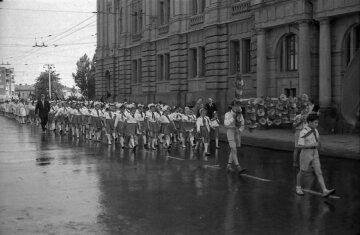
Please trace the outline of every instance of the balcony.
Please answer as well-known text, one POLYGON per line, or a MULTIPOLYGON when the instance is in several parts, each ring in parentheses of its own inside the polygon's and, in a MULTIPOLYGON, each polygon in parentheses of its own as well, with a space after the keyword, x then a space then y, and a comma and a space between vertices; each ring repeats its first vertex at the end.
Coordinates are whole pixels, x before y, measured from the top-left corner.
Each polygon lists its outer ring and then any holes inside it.
POLYGON ((202 13, 200 14, 198 14, 190 17, 190 25, 191 27, 205 23, 204 22, 204 14, 202 13))
POLYGON ((239 1, 241 2, 237 2, 231 5, 232 15, 233 16, 238 16, 242 14, 250 11, 250 1, 239 1))
POLYGON ((164 34, 169 32, 169 25, 167 24, 165 24, 158 27, 158 34, 161 35, 159 34, 164 34))

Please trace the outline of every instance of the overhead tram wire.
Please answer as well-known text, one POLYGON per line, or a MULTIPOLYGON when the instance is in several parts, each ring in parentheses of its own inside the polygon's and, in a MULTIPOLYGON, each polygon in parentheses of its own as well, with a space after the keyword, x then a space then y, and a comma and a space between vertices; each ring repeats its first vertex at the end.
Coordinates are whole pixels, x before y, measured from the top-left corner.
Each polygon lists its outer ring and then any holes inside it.
MULTIPOLYGON (((90 17, 89 17, 77 24, 64 31, 48 40, 43 43, 52 43, 51 41, 64 34, 70 31, 87 21, 93 17, 94 17, 94 15, 90 17)), ((38 48, 33 48, 26 52, 22 55, 16 57, 16 58, 21 57, 20 60, 22 60, 31 55, 35 53, 41 49, 43 47, 36 47, 38 48)), ((87 25, 87 26, 91 24, 92 23, 95 23, 95 21, 94 21, 87 25)), ((82 28, 76 30, 80 30, 84 28, 83 26, 82 28)), ((75 33, 74 31, 73 33, 75 33)), ((56 41, 58 41, 57 39, 56 41)))
POLYGON ((96 21, 93 22, 90 22, 90 23, 86 25, 81 27, 81 28, 76 29, 76 31, 70 32, 66 35, 62 36, 61 38, 57 39, 55 41, 49 42, 52 43, 58 42, 58 41, 63 39, 75 33, 76 33, 81 30, 85 28, 93 26, 94 23, 95 25, 96 21))
MULTIPOLYGON (((94 15, 93 15, 89 17, 75 25, 66 30, 55 36, 50 38, 49 40, 45 41, 45 43, 46 43, 57 38, 58 37, 59 37, 64 34, 72 30, 78 26, 84 23, 94 17, 96 16, 94 15)), ((93 22, 97 22, 95 21, 97 20, 93 21, 93 22)))
MULTIPOLYGON (((46 41, 44 42, 49 42, 49 41, 58 37, 62 35, 75 28, 83 23, 87 21, 93 17, 95 16, 91 16, 73 26, 66 30, 62 32, 57 35, 46 41)), ((28 51, 24 53, 25 55, 21 55, 17 57, 24 57, 22 56, 26 57, 39 50, 41 47, 37 48, 33 48, 28 51), (29 53, 28 55, 25 54, 29 53)))
POLYGON ((90 14, 96 14, 96 12, 77 11, 75 11, 59 10, 41 9, 34 9, 16 8, 6 8, 0 7, 0 10, 17 11, 22 11, 39 12, 47 12, 64 13, 73 13, 90 14))

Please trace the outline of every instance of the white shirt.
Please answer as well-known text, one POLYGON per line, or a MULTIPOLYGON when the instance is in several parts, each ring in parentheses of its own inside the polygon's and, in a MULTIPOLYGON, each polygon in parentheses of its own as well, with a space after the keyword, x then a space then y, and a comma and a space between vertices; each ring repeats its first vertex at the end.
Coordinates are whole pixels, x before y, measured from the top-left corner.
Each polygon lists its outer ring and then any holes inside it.
POLYGON ((160 115, 156 112, 147 111, 146 114, 146 118, 151 122, 155 122, 159 121, 160 117, 160 115))
POLYGON ((129 123, 137 123, 138 121, 135 116, 135 113, 134 115, 130 114, 127 114, 126 117, 126 122, 129 123))
POLYGON ((312 130, 310 127, 306 126, 300 132, 300 133, 298 141, 298 145, 301 146, 307 145, 311 145, 315 144, 319 142, 319 134, 317 130, 315 129, 314 128, 314 133, 312 133, 308 135, 312 130))
MULTIPOLYGON (((232 110, 228 112, 225 115, 224 124, 226 128, 232 129, 236 129, 235 122, 235 115, 236 115, 232 110)), ((245 122, 243 117, 241 114, 241 124, 240 131, 243 131, 244 129, 245 122)))
POLYGON ((193 114, 189 114, 191 115, 183 115, 182 120, 184 122, 196 122, 196 116, 193 114))
POLYGON ((205 125, 209 132, 210 130, 210 120, 207 116, 203 117, 200 116, 197 120, 196 123, 197 132, 200 132, 200 128, 205 125))
POLYGON ((159 121, 162 123, 171 123, 172 120, 170 116, 168 115, 169 116, 163 115, 161 116, 159 121))
POLYGON ((135 114, 135 118, 140 122, 145 121, 146 117, 146 114, 143 112, 137 111, 135 114))
POLYGON ((179 113, 175 112, 177 113, 173 113, 169 115, 172 119, 172 120, 177 121, 181 121, 183 118, 183 114, 179 113))
POLYGON ((220 122, 218 118, 212 118, 214 119, 210 120, 210 126, 213 128, 218 127, 220 122))

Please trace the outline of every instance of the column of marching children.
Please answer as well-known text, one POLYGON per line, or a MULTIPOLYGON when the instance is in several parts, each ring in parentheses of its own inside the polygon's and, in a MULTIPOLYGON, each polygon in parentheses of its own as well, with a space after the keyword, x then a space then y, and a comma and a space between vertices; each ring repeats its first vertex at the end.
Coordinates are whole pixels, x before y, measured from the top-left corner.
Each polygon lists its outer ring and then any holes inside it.
MULTIPOLYGON (((118 144, 123 148, 136 149, 141 144, 143 148, 150 150, 155 150, 161 148, 170 150, 177 142, 181 148, 191 147, 196 151, 200 151, 206 156, 210 156, 209 149, 210 135, 214 136, 216 148, 219 148, 218 141, 218 131, 220 123, 216 111, 211 115, 211 119, 208 117, 207 112, 204 108, 200 109, 197 117, 192 109, 188 107, 171 107, 167 105, 159 104, 150 104, 146 105, 131 103, 104 103, 96 101, 50 101, 50 110, 48 118, 47 130, 64 135, 69 135, 75 138, 84 139, 97 142, 105 142, 110 145, 118 144)), ((8 100, 0 106, 0 110, 1 114, 17 120, 22 124, 39 125, 39 120, 35 112, 35 102, 27 100, 8 100)))

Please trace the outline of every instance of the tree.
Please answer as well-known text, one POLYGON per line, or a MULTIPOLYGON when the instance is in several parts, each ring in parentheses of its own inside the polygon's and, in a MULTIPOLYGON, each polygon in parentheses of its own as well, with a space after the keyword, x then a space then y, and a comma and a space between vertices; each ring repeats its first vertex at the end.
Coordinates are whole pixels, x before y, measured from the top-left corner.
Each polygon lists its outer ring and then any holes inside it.
MULTIPOLYGON (((44 71, 46 72, 41 72, 34 85, 35 89, 35 93, 36 97, 40 97, 41 94, 45 94, 48 95, 49 93, 48 88, 49 90, 49 70, 44 71)), ((52 98, 55 97, 62 97, 63 95, 63 86, 60 82, 61 78, 58 76, 60 75, 55 72, 57 71, 51 71, 51 88, 52 98)))
POLYGON ((73 73, 72 75, 76 84, 79 88, 83 96, 88 98, 91 99, 95 96, 95 67, 93 61, 91 61, 87 55, 88 54, 84 54, 76 63, 77 67, 76 73, 73 73))

